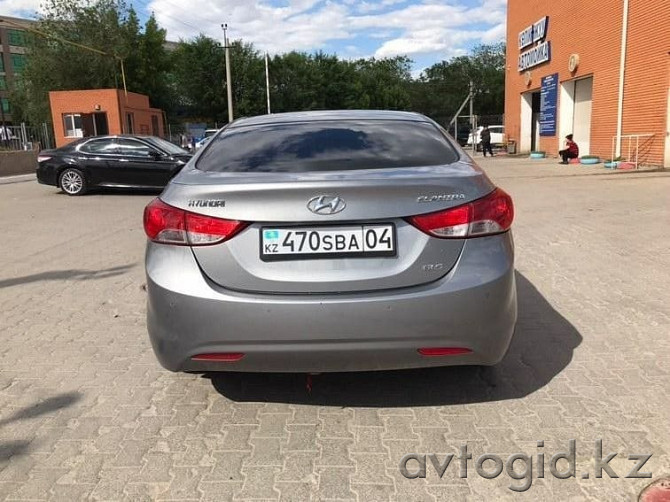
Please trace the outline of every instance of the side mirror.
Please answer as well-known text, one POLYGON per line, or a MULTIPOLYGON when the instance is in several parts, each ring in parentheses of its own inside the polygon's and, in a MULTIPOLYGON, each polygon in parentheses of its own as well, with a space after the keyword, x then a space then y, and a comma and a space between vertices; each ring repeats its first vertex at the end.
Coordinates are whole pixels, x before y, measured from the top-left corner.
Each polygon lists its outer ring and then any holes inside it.
POLYGON ((150 157, 155 160, 160 160, 164 158, 165 156, 164 154, 158 151, 154 150, 151 150, 149 154, 150 157))

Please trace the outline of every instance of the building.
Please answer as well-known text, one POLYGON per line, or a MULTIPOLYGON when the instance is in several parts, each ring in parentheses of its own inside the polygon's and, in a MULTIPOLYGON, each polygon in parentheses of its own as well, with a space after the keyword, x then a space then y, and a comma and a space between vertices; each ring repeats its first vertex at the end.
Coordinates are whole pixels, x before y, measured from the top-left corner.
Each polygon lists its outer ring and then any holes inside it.
POLYGON ((79 138, 107 134, 135 134, 164 136, 164 122, 162 110, 150 107, 149 98, 145 95, 130 92, 126 93, 119 89, 96 89, 92 90, 53 91, 49 95, 56 146, 59 147, 79 138))
POLYGON ((582 155, 590 154, 606 158, 621 156, 632 161, 638 144, 639 162, 670 167, 670 21, 670 2, 666 0, 509 0, 507 19, 507 54, 505 120, 508 139, 515 140, 521 153, 539 149, 555 156, 567 134, 573 133, 582 155))
POLYGON ((5 16, 1 16, 0 22, 0 119, 8 124, 12 124, 12 110, 9 93, 16 78, 19 77, 26 63, 26 48, 27 44, 26 33, 21 27, 30 28, 35 22, 33 21, 5 16))

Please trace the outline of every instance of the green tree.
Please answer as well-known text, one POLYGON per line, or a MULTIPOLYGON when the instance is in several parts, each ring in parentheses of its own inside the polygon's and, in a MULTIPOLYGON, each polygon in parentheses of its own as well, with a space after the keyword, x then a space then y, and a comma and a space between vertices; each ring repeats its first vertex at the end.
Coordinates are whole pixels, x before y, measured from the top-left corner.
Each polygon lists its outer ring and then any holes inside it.
POLYGON ((221 45, 215 40, 202 34, 190 41, 180 41, 176 48, 171 55, 175 93, 177 97, 177 105, 181 116, 190 120, 210 122, 226 122, 227 112, 225 82, 225 62, 221 45))
POLYGON ((470 82, 473 83, 475 93, 474 112, 479 115, 498 115, 503 113, 504 108, 505 48, 504 44, 477 46, 470 55, 456 57, 450 60, 437 63, 424 71, 419 79, 409 84, 412 109, 428 115, 440 122, 449 122, 469 93, 470 82))

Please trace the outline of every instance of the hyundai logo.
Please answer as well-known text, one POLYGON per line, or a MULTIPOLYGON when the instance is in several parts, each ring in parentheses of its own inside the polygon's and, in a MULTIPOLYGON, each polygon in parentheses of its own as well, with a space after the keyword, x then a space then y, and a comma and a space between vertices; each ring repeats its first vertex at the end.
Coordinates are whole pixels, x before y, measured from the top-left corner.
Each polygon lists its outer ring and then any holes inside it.
POLYGON ((346 206, 345 202, 338 196, 322 195, 310 199, 307 205, 308 209, 315 214, 326 215, 330 215, 338 213, 344 210, 346 206))

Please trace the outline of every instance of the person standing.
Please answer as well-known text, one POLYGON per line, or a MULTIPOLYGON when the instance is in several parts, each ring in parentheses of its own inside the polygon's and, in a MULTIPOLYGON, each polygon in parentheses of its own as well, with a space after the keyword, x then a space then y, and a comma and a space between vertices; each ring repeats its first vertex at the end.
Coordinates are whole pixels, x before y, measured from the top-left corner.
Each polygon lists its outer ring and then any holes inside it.
POLYGON ((562 160, 561 164, 568 164, 570 159, 574 159, 579 157, 579 148, 576 142, 573 141, 573 134, 568 134, 566 137, 565 148, 559 151, 559 155, 561 156, 562 160))
POLYGON ((494 155, 492 151, 491 142, 491 133, 487 125, 484 125, 482 130, 480 133, 480 139, 482 147, 483 154, 485 158, 488 151, 491 157, 494 155))

